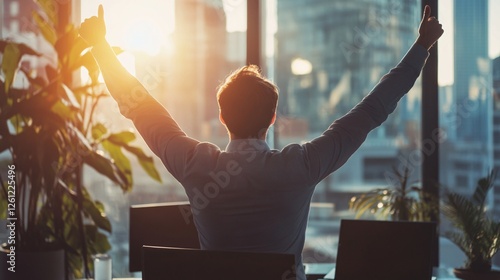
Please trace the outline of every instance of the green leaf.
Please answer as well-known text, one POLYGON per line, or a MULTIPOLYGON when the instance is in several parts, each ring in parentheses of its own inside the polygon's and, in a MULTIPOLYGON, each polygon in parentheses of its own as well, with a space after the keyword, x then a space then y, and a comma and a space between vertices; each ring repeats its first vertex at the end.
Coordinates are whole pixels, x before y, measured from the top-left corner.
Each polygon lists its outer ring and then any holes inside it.
POLYGON ((66 254, 67 258, 68 258, 69 266, 70 267, 72 272, 75 279, 79 279, 83 277, 82 269, 83 267, 83 258, 78 254, 66 254))
POLYGON ((46 83, 44 79, 43 78, 39 76, 33 77, 32 73, 29 73, 28 70, 22 68, 18 69, 23 72, 28 80, 30 85, 31 85, 38 89, 38 88, 42 88, 46 83))
POLYGON ((94 222, 97 227, 111 233, 112 230, 110 221, 109 220, 106 216, 104 212, 100 210, 96 204, 89 198, 91 197, 86 197, 83 202, 83 206, 84 210, 94 222))
POLYGON ((82 54, 88 47, 89 49, 88 43, 84 41, 81 37, 77 36, 71 45, 72 47, 69 53, 68 62, 68 69, 70 70, 74 70, 82 66, 79 62, 82 56, 82 54))
POLYGON ((127 186, 132 186, 133 182, 133 180, 130 161, 123 153, 120 146, 118 146, 107 140, 103 140, 102 143, 103 148, 108 152, 114 163, 118 168, 125 176, 127 181, 127 186))
POLYGON ((102 233, 94 226, 90 225, 86 225, 85 228, 87 232, 89 237, 87 240, 89 249, 91 249, 91 253, 95 254, 98 253, 104 253, 110 250, 111 246, 106 235, 102 233))
POLYGON ((106 134, 107 132, 107 130, 105 126, 101 123, 97 123, 93 125, 91 131, 92 137, 94 140, 98 140, 102 138, 102 136, 106 134))
POLYGON ((5 92, 7 93, 12 85, 22 56, 21 52, 17 44, 7 44, 4 51, 2 63, 1 68, 4 74, 5 78, 5 92))
POLYGON ((80 108, 80 105, 75 95, 71 89, 67 86, 66 85, 61 83, 61 91, 63 95, 63 98, 68 102, 71 107, 78 109, 80 108))
POLYGON ((0 53, 4 53, 6 45, 13 44, 17 45, 22 55, 27 55, 39 56, 43 55, 33 49, 27 45, 23 43, 16 43, 9 40, 0 40, 0 53))
POLYGON ((35 0, 36 2, 45 14, 46 14, 52 25, 56 25, 58 21, 57 12, 58 9, 56 1, 52 0, 35 0))
POLYGON ((70 141, 76 146, 73 146, 78 148, 77 143, 84 147, 81 148, 86 150, 77 152, 81 155, 90 154, 96 151, 93 151, 91 145, 89 141, 81 131, 72 124, 70 123, 66 125, 66 128, 71 131, 74 136, 76 136, 76 139, 70 141))
POLYGON ((98 232, 94 241, 93 247, 95 248, 97 252, 102 253, 109 252, 107 251, 111 250, 111 245, 108 240, 107 236, 100 232, 98 232))
MULTIPOLYGON (((24 117, 29 117, 33 120, 33 125, 48 125, 53 126, 57 123, 58 125, 62 121, 58 115, 54 114, 51 110, 52 107, 57 100, 54 95, 50 95, 46 92, 42 92, 30 97, 20 99, 16 99, 10 106, 0 112, 2 120, 10 118, 17 114, 24 117)), ((12 89, 12 93, 13 95, 16 89, 12 89)))
POLYGON ((92 151, 88 156, 84 157, 84 162, 94 169, 114 182, 120 185, 123 189, 127 189, 128 187, 126 184, 126 179, 125 175, 121 173, 109 159, 103 156, 100 152, 92 151))
POLYGON ((68 68, 70 54, 73 47, 73 43, 75 42, 78 37, 78 33, 76 29, 74 29, 72 25, 69 25, 66 31, 59 37, 55 43, 54 47, 57 53, 59 60, 62 64, 64 68, 68 68))
POLYGON ((70 120, 74 119, 75 114, 75 110, 72 110, 70 106, 68 106, 61 101, 62 100, 56 100, 58 101, 52 105, 51 111, 55 114, 57 114, 60 118, 64 120, 66 119, 70 120))
POLYGON ((22 55, 42 56, 42 54, 36 51, 27 45, 23 43, 15 43, 17 44, 20 51, 22 55))
POLYGON ((120 133, 111 134, 107 139, 108 141, 116 145, 121 146, 126 146, 132 141, 136 139, 136 137, 134 133, 130 131, 129 131, 118 132, 120 133))
POLYGON ((57 40, 57 35, 55 30, 52 25, 47 22, 37 11, 33 11, 32 15, 40 30, 40 31, 44 37, 50 44, 54 46, 57 40))
POLYGON ((376 189, 372 191, 365 194, 363 194, 350 203, 350 208, 356 211, 356 219, 360 217, 369 210, 375 213, 379 213, 381 210, 383 217, 384 209, 389 208, 390 204, 386 203, 383 198, 389 194, 386 193, 392 193, 392 190, 386 189, 376 189), (383 205, 380 209, 377 204, 382 201, 383 205))
POLYGON ((492 170, 490 174, 487 176, 483 178, 481 178, 477 181, 477 185, 474 192, 473 197, 473 202, 474 202, 481 207, 484 207, 484 205, 487 195, 489 191, 493 186, 494 181, 496 176, 495 171, 496 170, 492 170))
POLYGON ((99 67, 95 59, 90 51, 88 51, 78 58, 76 62, 73 64, 71 69, 76 69, 80 67, 82 67, 86 68, 88 72, 93 84, 97 84, 98 82, 99 73, 100 73, 99 67))
POLYGON ((162 182, 161 178, 157 170, 152 157, 147 156, 140 148, 131 146, 123 146, 126 150, 134 154, 137 158, 138 159, 141 166, 147 173, 150 177, 159 182, 162 182))
POLYGON ((97 207, 99 211, 104 212, 105 212, 104 204, 101 202, 97 200, 94 200, 94 203, 96 207, 97 207))
POLYGON ((68 219, 68 217, 66 217, 65 221, 65 230, 64 228, 65 233, 65 237, 67 244, 73 248, 78 251, 79 250, 81 246, 81 242, 79 229, 77 225, 77 223, 74 217, 74 215, 73 214, 71 219, 68 219))

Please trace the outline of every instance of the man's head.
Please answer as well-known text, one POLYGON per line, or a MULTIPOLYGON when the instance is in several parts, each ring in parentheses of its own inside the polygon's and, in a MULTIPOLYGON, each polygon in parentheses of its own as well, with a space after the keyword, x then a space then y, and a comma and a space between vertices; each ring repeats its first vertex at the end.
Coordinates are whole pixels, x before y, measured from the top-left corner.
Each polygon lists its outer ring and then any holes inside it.
POLYGON ((260 139, 264 138, 269 126, 274 123, 276 116, 276 110, 278 99, 278 90, 275 85, 261 75, 258 67, 254 65, 249 65, 241 68, 229 75, 223 83, 219 86, 217 96, 220 112, 221 121, 225 124, 232 136, 243 139, 248 138, 256 138, 260 139))

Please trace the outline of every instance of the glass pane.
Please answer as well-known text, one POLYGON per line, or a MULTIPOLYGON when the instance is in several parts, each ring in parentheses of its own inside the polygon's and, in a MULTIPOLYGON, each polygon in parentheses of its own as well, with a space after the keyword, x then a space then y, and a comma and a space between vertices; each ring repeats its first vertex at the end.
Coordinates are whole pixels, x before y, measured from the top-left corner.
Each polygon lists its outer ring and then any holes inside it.
MULTIPOLYGON (((449 190, 470 197, 475 189, 477 180, 488 175, 489 170, 500 167, 500 129, 500 97, 500 34, 498 28, 500 22, 497 15, 500 11, 500 2, 493 0, 468 1, 464 0, 439 1, 439 18, 445 28, 445 33, 439 44, 439 68, 440 126, 446 133, 446 138, 440 149, 440 181, 449 190)), ((447 238, 441 237, 441 266, 447 268, 464 266, 465 255, 447 238)), ((500 215, 500 185, 497 178, 494 189, 488 196, 487 207, 496 216, 497 222, 500 215)), ((441 225, 441 236, 451 231, 450 223, 445 219, 441 225)), ((500 260, 497 253, 495 264, 500 266, 500 260)))
MULTIPOLYGON (((168 110, 181 127, 189 136, 204 141, 209 141, 225 148, 228 140, 227 133, 219 121, 215 92, 218 85, 229 72, 244 65, 246 56, 246 1, 198 0, 180 1, 146 0, 141 2, 133 1, 104 1, 105 13, 107 25, 107 37, 111 44, 123 48, 126 52, 119 57, 125 65, 168 110)), ((114 233, 109 236, 112 246, 113 270, 116 277, 129 276, 128 266, 129 206, 135 204, 187 200, 184 190, 155 157, 163 182, 159 184, 152 180, 142 169, 137 161, 132 161, 134 174, 134 187, 131 193, 125 193, 97 175, 93 170, 89 170, 87 177, 93 195, 104 202, 107 214, 111 219, 114 233)), ((119 114, 114 101, 110 100, 99 113, 106 126, 115 129, 131 129, 134 125, 119 114)), ((88 0, 81 2, 82 19, 95 15, 99 3, 103 1, 88 0)), ((142 140, 137 142, 149 155, 153 155, 142 140)))
MULTIPOLYGON (((336 119, 344 115, 367 95, 385 73, 397 64, 415 40, 420 19, 420 1, 415 0, 403 1, 384 0, 372 1, 352 0, 330 1, 318 1, 290 0, 284 1, 274 0, 277 26, 275 33, 274 52, 268 52, 274 63, 274 78, 280 90, 279 115, 275 128, 275 148, 280 149, 291 143, 303 143, 320 135, 336 119)), ((364 143, 343 166, 318 184, 314 193, 303 256, 305 262, 333 262, 337 251, 338 231, 341 218, 354 218, 354 212, 349 210, 349 203, 352 197, 371 190, 391 186, 395 175, 393 168, 401 169, 406 164, 410 170, 410 182, 418 183, 420 176, 420 153, 419 149, 421 86, 419 79, 416 84, 400 102, 396 110, 383 125, 370 133, 364 143)), ((372 219, 376 216, 366 213, 363 218, 372 219)))

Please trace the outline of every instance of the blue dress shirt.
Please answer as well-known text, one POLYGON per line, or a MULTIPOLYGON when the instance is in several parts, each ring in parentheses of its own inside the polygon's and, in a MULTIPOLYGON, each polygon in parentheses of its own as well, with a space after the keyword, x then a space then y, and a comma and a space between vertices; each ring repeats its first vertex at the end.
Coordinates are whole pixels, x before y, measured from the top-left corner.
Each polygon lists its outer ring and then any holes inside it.
POLYGON ((415 43, 396 67, 386 74, 368 95, 348 113, 335 121, 318 137, 304 144, 291 144, 280 150, 271 150, 265 141, 253 139, 232 140, 224 151, 210 143, 198 141, 187 136, 172 118, 164 107, 149 95, 141 97, 133 109, 122 113, 131 119, 153 152, 160 158, 167 169, 183 186, 189 198, 202 249, 233 250, 290 253, 296 257, 298 279, 305 279, 301 255, 304 244, 307 221, 312 194, 317 183, 343 165, 365 140, 368 133, 383 123, 396 107, 397 103, 411 88, 419 75, 428 55, 427 49, 415 43))

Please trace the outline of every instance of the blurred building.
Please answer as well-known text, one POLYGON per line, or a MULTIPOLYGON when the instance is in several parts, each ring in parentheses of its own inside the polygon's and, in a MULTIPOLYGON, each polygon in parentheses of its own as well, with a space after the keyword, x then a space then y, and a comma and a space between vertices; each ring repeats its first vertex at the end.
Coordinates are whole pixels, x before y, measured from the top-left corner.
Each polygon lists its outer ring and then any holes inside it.
POLYGON ((447 133, 447 141, 441 146, 440 163, 441 168, 440 177, 442 183, 455 191, 466 193, 471 193, 475 187, 478 179, 487 175, 488 171, 493 165, 493 120, 491 62, 488 56, 488 0, 482 0, 476 1, 454 0, 454 20, 455 30, 459 31, 454 33, 454 82, 451 95, 447 95, 447 106, 440 112, 443 119, 441 125, 447 133))
MULTIPOLYGON (((282 125, 286 131, 294 131, 287 128, 287 124, 292 125, 306 123, 306 136, 300 135, 304 140, 308 140, 324 131, 333 121, 346 113, 367 95, 385 73, 397 64, 415 40, 420 14, 420 2, 413 0, 402 1, 384 0, 380 1, 354 0, 331 1, 327 0, 279 0, 277 4, 278 22, 276 62, 276 81, 280 90, 280 114, 288 120, 282 125)), ((354 190, 361 191, 387 184, 386 173, 391 171, 393 166, 407 162, 409 154, 418 146, 420 114, 420 82, 418 81, 407 97, 401 100, 397 109, 382 126, 370 134, 364 145, 351 157, 347 163, 319 185, 316 192, 317 198, 328 197, 328 193, 343 190, 354 190)), ((282 146, 295 140, 292 136, 280 135, 280 141, 282 146)), ((414 175, 418 176, 419 166, 414 164, 414 175)), ((334 197, 341 197, 337 192, 334 197)), ((300 131, 304 130, 301 124, 300 131)))
MULTIPOLYGON (((19 0, 0 0, 0 14, 2 14, 2 20, 0 20, 0 38, 3 38, 11 36, 21 36, 30 33, 39 33, 38 28, 32 14, 35 11, 40 9, 35 1, 19 0)), ((64 15, 68 16, 70 22, 80 23, 80 18, 81 0, 64 1, 64 3, 70 5, 70 10, 64 15)), ((52 12, 54 16, 59 17, 65 16, 61 14, 61 13, 58 2, 57 2, 52 5, 48 4, 50 8, 48 10, 52 12)))
POLYGON ((23 33, 36 32, 37 30, 35 23, 32 16, 32 11, 38 8, 36 3, 33 1, 9 0, 2 0, 0 3, 0 11, 2 11, 2 16, 0 32, 1 37, 7 35, 23 33))
MULTIPOLYGON (((311 132, 323 131, 334 119, 346 113, 365 96, 386 72, 397 63, 415 40, 417 17, 419 9, 418 1, 369 1, 365 0, 339 1, 317 0, 313 5, 310 1, 298 0, 278 1, 277 66, 277 81, 282 93, 282 112, 288 115, 309 119, 311 132), (297 59, 308 61, 311 66, 310 73, 294 73, 290 65, 297 59)), ((402 118, 411 119, 417 117, 408 115, 409 111, 406 107, 403 114, 402 111, 386 123, 383 137, 395 137, 401 130, 399 126, 402 122, 402 118)))
MULTIPOLYGON (((456 32, 454 34, 454 82, 455 102, 457 107, 470 107, 474 112, 471 116, 466 118, 461 125, 457 128, 456 135, 458 140, 468 142, 478 141, 482 142, 490 137, 491 126, 487 114, 492 111, 488 109, 491 100, 488 96, 487 88, 492 84, 487 82, 489 81, 490 71, 488 53, 488 0, 478 0, 474 1, 460 0, 455 0, 454 5, 454 24, 456 32)), ((456 115, 461 113, 457 110, 456 115)))
POLYGON ((202 139, 207 137, 200 128, 210 124, 214 120, 218 120, 218 107, 215 96, 217 85, 229 71, 226 58, 227 46, 226 18, 222 6, 222 0, 219 4, 202 0, 192 0, 188 1, 175 1, 175 30, 173 35, 174 45, 174 51, 171 62, 173 68, 169 70, 169 78, 167 88, 169 103, 176 105, 167 107, 186 132, 195 138, 202 139))

